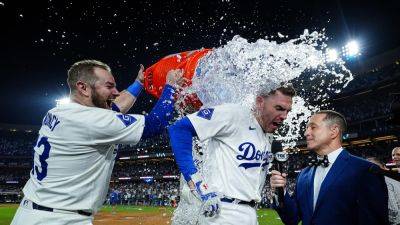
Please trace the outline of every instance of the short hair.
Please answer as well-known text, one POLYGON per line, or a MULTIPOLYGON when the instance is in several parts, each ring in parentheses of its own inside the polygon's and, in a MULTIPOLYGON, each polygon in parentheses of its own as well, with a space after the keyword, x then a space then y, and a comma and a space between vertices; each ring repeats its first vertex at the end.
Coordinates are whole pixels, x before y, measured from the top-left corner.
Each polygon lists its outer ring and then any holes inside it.
POLYGON ((271 91, 267 89, 261 88, 259 92, 258 91, 258 95, 263 97, 267 97, 276 93, 276 91, 280 91, 282 94, 287 96, 292 97, 296 96, 296 91, 293 86, 292 84, 288 83, 284 84, 280 84, 282 85, 280 87, 275 89, 271 91))
POLYGON ((94 74, 94 69, 96 68, 100 68, 106 70, 111 73, 111 71, 110 67, 106 64, 102 62, 95 60, 83 60, 76 62, 72 65, 68 71, 68 75, 67 82, 70 89, 72 93, 76 91, 76 87, 75 84, 80 80, 86 82, 90 85, 93 86, 97 80, 98 79, 94 74))
POLYGON ((324 117, 323 121, 327 121, 330 125, 335 124, 337 124, 339 127, 341 139, 342 139, 342 135, 347 129, 347 123, 345 117, 340 113, 333 110, 321 110, 315 113, 316 114, 325 114, 325 119, 324 117))
POLYGON ((400 147, 395 147, 394 149, 393 147, 392 154, 396 151, 400 151, 400 147))

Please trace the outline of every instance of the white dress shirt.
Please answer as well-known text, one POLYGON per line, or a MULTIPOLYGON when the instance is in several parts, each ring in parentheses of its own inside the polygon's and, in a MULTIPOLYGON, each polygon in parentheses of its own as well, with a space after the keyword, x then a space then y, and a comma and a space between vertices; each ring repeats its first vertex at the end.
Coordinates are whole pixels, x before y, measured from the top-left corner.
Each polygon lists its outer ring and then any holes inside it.
POLYGON ((313 188, 314 186, 313 205, 313 209, 315 209, 316 204, 320 190, 322 183, 337 158, 342 151, 343 149, 341 146, 340 148, 328 154, 329 165, 328 167, 318 166, 316 169, 315 175, 314 178, 314 183, 313 188))

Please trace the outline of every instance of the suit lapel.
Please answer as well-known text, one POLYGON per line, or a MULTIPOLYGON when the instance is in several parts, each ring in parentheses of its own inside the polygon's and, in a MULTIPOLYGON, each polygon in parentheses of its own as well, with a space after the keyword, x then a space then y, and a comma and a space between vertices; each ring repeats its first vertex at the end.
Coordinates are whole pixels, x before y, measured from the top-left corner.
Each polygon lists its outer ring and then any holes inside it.
POLYGON ((315 208, 315 212, 318 208, 319 204, 320 204, 322 199, 326 193, 329 188, 340 175, 346 166, 348 162, 349 154, 346 150, 343 150, 337 158, 329 171, 321 185, 320 191, 318 197, 315 208))
POLYGON ((316 168, 315 166, 312 166, 306 175, 305 179, 306 183, 306 185, 307 199, 306 199, 309 212, 310 212, 311 215, 313 211, 313 187, 314 179, 316 168))

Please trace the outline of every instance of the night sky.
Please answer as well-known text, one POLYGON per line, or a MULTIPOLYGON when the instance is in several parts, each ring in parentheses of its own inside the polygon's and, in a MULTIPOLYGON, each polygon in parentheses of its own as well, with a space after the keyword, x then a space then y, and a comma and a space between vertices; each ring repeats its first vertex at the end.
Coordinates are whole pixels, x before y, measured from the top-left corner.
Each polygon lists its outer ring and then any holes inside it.
MULTIPOLYGON (((135 78, 140 63, 149 66, 164 56, 174 53, 204 47, 217 47, 223 45, 235 35, 240 35, 252 41, 261 38, 275 36, 279 32, 293 38, 303 33, 304 29, 321 31, 325 28, 329 40, 328 44, 333 47, 340 47, 348 40, 355 39, 360 42, 363 54, 359 60, 381 53, 400 46, 400 1, 306 1, 254 1, 248 0, 186 1, 182 0, 148 1, 63 1, 59 0, 35 1, 0 0, 0 53, 1 99, 0 123, 27 124, 39 124, 46 111, 55 106, 55 99, 68 95, 66 77, 68 68, 76 61, 84 59, 98 59, 110 65, 116 78, 119 90, 125 89, 135 78)), ((142 93, 132 112, 137 113, 150 108, 155 101, 142 93)))

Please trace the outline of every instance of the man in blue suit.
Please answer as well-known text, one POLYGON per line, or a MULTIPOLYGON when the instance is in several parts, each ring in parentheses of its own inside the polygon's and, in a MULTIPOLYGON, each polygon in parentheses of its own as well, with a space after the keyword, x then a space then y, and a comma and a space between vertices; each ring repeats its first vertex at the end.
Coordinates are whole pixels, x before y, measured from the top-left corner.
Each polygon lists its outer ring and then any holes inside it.
MULTIPOLYGON (((344 118, 339 112, 328 110, 318 112, 311 117, 308 123, 305 134, 308 149, 315 152, 320 159, 314 160, 315 165, 306 167, 299 175, 297 179, 294 195, 285 194, 283 204, 275 207, 284 224, 289 225, 297 225, 301 220, 303 225, 384 225, 388 224, 388 195, 386 185, 383 177, 369 172, 370 167, 377 166, 365 160, 352 155, 342 148, 342 135, 346 128, 346 122, 344 118)), ((286 174, 273 170, 270 180, 271 186, 274 189, 278 187, 285 187, 286 183, 286 174)))

